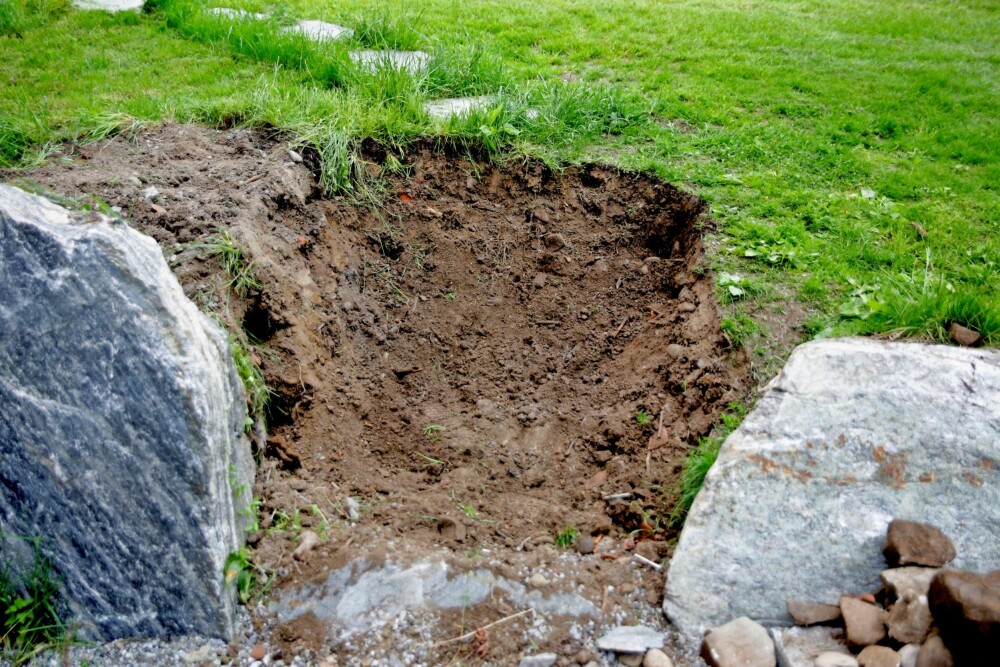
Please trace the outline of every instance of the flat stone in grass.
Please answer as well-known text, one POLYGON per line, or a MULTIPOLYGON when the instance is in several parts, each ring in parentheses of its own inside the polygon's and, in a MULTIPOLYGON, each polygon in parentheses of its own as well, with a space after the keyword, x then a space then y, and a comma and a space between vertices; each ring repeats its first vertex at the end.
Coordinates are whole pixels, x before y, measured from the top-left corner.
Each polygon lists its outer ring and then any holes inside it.
POLYGON ((420 72, 425 70, 428 66, 431 56, 425 52, 419 51, 389 50, 384 51, 374 50, 359 50, 350 52, 350 59, 362 69, 373 71, 382 68, 420 72))
POLYGON ((284 29, 285 32, 294 33, 298 33, 309 39, 316 41, 327 41, 350 38, 355 33, 352 29, 335 24, 317 20, 300 20, 294 25, 284 29))
POLYGON ((895 518, 923 522, 941 529, 953 542, 958 556, 952 565, 985 572, 1000 567, 1000 551, 996 547, 996 530, 1000 523, 1000 352, 911 343, 887 343, 863 339, 814 341, 798 347, 742 426, 727 439, 690 513, 668 572, 664 609, 672 621, 688 634, 745 615, 768 625, 791 625, 786 600, 834 604, 842 594, 877 590, 885 563, 882 552, 888 523, 895 518))
POLYGON ((424 104, 424 109, 433 120, 445 120, 453 116, 465 115, 474 109, 486 108, 496 100, 490 96, 450 98, 429 101, 424 104))
POLYGON ((226 17, 238 20, 264 20, 268 18, 266 14, 256 13, 252 13, 245 10, 219 7, 213 7, 206 10, 208 13, 226 17))
POLYGON ((144 4, 144 0, 73 0, 72 4, 75 8, 85 10, 99 10, 114 13, 122 11, 139 11, 144 4))

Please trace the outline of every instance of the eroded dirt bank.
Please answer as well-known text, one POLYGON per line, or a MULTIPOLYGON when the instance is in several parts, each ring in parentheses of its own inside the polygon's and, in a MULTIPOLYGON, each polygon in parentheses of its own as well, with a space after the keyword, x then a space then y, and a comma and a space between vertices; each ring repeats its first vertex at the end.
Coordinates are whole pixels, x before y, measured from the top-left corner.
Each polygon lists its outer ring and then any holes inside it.
MULTIPOLYGON (((279 573, 273 597, 321 581, 351 562, 412 562, 434 555, 458 570, 487 567, 501 576, 527 584, 531 574, 547 574, 539 589, 574 591, 601 611, 576 633, 553 613, 534 645, 568 655, 603 623, 656 616, 663 577, 631 560, 633 550, 655 561, 669 556, 671 535, 659 521, 689 447, 709 430, 726 404, 747 395, 748 378, 743 354, 726 348, 697 222, 704 206, 699 200, 653 178, 593 165, 555 173, 532 161, 498 168, 422 144, 390 158, 376 146, 366 152, 369 175, 383 183, 383 204, 376 209, 323 198, 306 160, 293 163, 281 138, 262 132, 168 125, 142 133, 134 144, 122 138, 85 146, 28 177, 63 196, 97 195, 160 243, 189 296, 260 343, 254 354, 275 394, 255 494, 261 498, 261 531, 250 537, 259 563, 279 573), (228 289, 229 278, 203 247, 223 227, 250 252, 262 288, 240 296, 228 289), (568 525, 597 540, 597 554, 581 555, 552 544, 568 525), (303 563, 290 557, 303 528, 327 537, 303 563), (351 522, 345 499, 356 498, 361 519, 351 522)), ((406 641, 372 631, 350 642, 312 611, 291 621, 260 619, 273 643, 317 656, 391 655, 402 641, 423 642, 422 660, 472 659, 516 664, 533 621, 517 618, 494 631, 491 644, 433 644, 495 620, 518 606, 504 597, 437 614, 406 641)))

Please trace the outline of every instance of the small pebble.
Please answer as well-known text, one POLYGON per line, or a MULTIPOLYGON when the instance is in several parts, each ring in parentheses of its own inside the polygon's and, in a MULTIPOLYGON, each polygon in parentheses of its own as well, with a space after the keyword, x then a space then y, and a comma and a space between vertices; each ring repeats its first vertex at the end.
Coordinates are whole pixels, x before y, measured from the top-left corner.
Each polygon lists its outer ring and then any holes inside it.
POLYGON ((595 548, 595 541, 590 535, 581 535, 576 542, 576 548, 579 553, 583 555, 588 555, 593 553, 595 548))
POLYGON ((347 495, 344 499, 345 514, 350 521, 356 523, 361 520, 360 507, 360 503, 355 499, 347 495))
POLYGON ((531 586, 536 588, 540 588, 548 585, 549 583, 548 579, 540 573, 533 573, 529 579, 531 586))
POLYGON ((654 648, 649 650, 644 657, 642 664, 643 667, 674 667, 672 659, 662 651, 654 648))
POLYGON ((262 644, 259 643, 254 646, 250 652, 250 657, 254 660, 262 660, 266 654, 266 647, 262 644))
POLYGON ((295 560, 304 561, 308 559, 308 554, 320 541, 319 537, 314 531, 306 530, 301 532, 299 545, 297 546, 292 555, 295 560))
POLYGON ((815 667, 859 667, 858 661, 851 655, 845 653, 835 652, 825 652, 816 657, 815 663, 815 667))
POLYGON ((303 163, 303 157, 297 152, 293 150, 288 150, 288 156, 293 163, 303 163))

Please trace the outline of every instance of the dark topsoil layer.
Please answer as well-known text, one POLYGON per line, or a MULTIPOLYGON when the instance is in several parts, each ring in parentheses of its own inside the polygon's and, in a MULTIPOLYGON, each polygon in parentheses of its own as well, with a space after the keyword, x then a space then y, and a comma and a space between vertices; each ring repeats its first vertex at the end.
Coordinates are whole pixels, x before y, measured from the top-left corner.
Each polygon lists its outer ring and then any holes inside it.
MULTIPOLYGON (((262 498, 263 528, 299 510, 303 527, 329 521, 330 542, 305 564, 292 561, 294 530, 270 531, 251 536, 259 561, 284 573, 278 587, 323 576, 332 568, 391 543, 391 552, 415 555, 445 546, 460 554, 483 547, 528 560, 521 547, 547 542, 566 525, 616 541, 622 554, 635 547, 651 557, 668 557, 671 534, 655 521, 668 507, 682 462, 697 439, 707 434, 727 404, 748 394, 745 356, 726 347, 699 229, 702 201, 656 179, 597 165, 555 172, 531 161, 502 166, 478 164, 427 144, 414 145, 399 157, 404 173, 382 172, 386 154, 375 146, 365 152, 369 173, 382 188, 383 204, 375 209, 323 198, 308 163, 292 163, 281 139, 263 132, 168 125, 142 133, 134 144, 123 138, 77 147, 71 155, 29 175, 31 180, 62 195, 96 195, 159 242, 189 296, 260 341, 255 354, 275 395, 269 414, 270 432, 254 492, 262 498), (250 252, 263 288, 244 297, 231 292, 216 259, 190 244, 208 240, 224 227, 250 252), (341 500, 349 494, 361 500, 363 520, 352 528, 343 524, 341 500), (139 195, 150 184, 162 194, 153 203, 139 195), (461 542, 445 517, 465 526, 461 542), (609 503, 604 496, 626 493, 632 496, 609 503)), ((592 591, 622 580, 613 562, 594 557, 592 591)), ((660 592, 660 576, 643 572, 651 603, 660 592)))

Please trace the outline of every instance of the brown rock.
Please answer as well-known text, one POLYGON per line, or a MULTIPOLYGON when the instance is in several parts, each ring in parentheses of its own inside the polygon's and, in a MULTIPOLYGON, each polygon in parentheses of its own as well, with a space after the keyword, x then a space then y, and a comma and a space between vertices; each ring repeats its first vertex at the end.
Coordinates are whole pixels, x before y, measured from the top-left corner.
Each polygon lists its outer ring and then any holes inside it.
POLYGON ((262 644, 259 643, 254 646, 250 652, 250 657, 254 660, 263 660, 266 654, 266 647, 262 644))
POLYGON ((940 636, 934 635, 924 642, 917 657, 916 667, 954 667, 954 660, 952 655, 942 640, 940 636))
POLYGON ((545 237, 544 242, 545 246, 551 249, 558 249, 566 246, 567 245, 565 237, 561 234, 555 232, 554 234, 550 234, 545 237))
POLYGON ((978 345, 982 338, 979 333, 956 323, 952 323, 949 328, 949 335, 952 341, 961 346, 970 347, 978 345))
POLYGON ((299 543, 292 555, 295 560, 304 561, 308 559, 310 553, 320 541, 319 535, 310 530, 305 530, 300 534, 299 543))
POLYGON ((881 646, 867 646, 857 657, 860 667, 900 667, 900 655, 893 649, 881 646))
POLYGON ((643 654, 624 654, 618 655, 618 659, 619 663, 628 667, 640 667, 643 660, 643 654))
POLYGON ((936 575, 930 584, 929 603, 935 624, 939 628, 942 638, 959 664, 971 663, 977 657, 1000 647, 1000 570, 985 575, 946 568, 936 575))
POLYGON ((840 609, 844 619, 845 627, 845 634, 848 645, 855 648, 878 644, 885 636, 885 624, 886 612, 878 607, 851 597, 842 597, 840 601, 840 609))
POLYGON ((671 343, 673 344, 668 345, 666 349, 667 354, 678 359, 686 354, 686 348, 683 346, 675 343, 671 343))
POLYGON ((576 542, 576 548, 579 553, 583 555, 588 555, 593 553, 595 548, 595 540, 590 535, 581 535, 576 542))
POLYGON ((543 207, 539 206, 532 211, 532 215, 535 219, 544 224, 548 224, 550 221, 550 217, 547 210, 543 207))
POLYGON ((888 527, 886 542, 883 551, 886 560, 891 567, 906 565, 918 565, 932 567, 940 567, 955 558, 956 552, 951 540, 937 528, 926 524, 903 520, 893 520, 888 527))
POLYGON ((886 622, 889 637, 904 644, 923 642, 929 632, 932 620, 927 596, 915 596, 911 593, 907 593, 904 597, 897 601, 890 610, 886 622))
POLYGON ((437 524, 437 529, 439 533, 445 540, 449 540, 457 542, 461 542, 465 540, 467 532, 465 527, 461 522, 449 517, 442 517, 437 524))
POLYGON ((702 643, 701 656, 711 667, 776 667, 776 658, 774 644, 766 629, 746 617, 740 617, 707 633, 702 643))
POLYGON ((796 625, 801 626, 809 626, 835 623, 841 619, 841 612, 839 606, 833 605, 800 601, 788 601, 786 606, 796 625))

